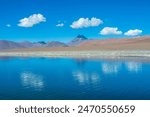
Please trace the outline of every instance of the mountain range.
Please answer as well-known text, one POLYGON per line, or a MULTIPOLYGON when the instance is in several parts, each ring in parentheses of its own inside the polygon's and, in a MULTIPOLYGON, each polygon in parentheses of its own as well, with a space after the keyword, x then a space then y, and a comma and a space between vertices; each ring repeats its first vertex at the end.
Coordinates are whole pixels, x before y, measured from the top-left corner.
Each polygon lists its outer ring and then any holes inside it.
POLYGON ((8 49, 12 49, 27 48, 48 48, 61 47, 76 46, 85 41, 85 40, 89 40, 83 35, 78 35, 77 37, 68 43, 58 42, 60 41, 43 42, 45 41, 33 42, 26 41, 20 42, 16 42, 5 40, 0 40, 0 50, 8 49))
POLYGON ((119 38, 101 39, 89 39, 83 35, 78 35, 77 37, 72 40, 69 43, 65 43, 57 41, 46 42, 42 41, 36 42, 31 42, 27 41, 21 42, 17 42, 2 40, 0 40, 0 50, 14 50, 19 49, 38 50, 42 51, 41 50, 45 51, 47 50, 49 51, 54 50, 52 51, 58 50, 62 50, 60 51, 67 50, 67 51, 74 50, 111 50, 150 50, 150 36, 143 36, 128 38, 119 38))

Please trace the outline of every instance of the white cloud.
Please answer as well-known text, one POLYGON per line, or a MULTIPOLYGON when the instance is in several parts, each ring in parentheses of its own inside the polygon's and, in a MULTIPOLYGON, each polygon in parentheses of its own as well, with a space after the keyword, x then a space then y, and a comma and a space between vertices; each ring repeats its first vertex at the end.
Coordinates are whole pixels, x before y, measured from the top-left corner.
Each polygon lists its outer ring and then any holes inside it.
POLYGON ((132 30, 128 30, 128 31, 124 33, 124 35, 129 36, 136 36, 142 33, 142 30, 136 29, 132 30))
POLYGON ((88 18, 81 18, 78 20, 73 22, 71 26, 70 24, 70 27, 76 29, 81 28, 94 27, 98 26, 104 22, 100 19, 98 19, 94 17, 90 19, 88 18))
POLYGON ((122 31, 119 31, 117 27, 106 27, 104 28, 100 31, 101 36, 102 35, 118 35, 122 34, 122 31))
POLYGON ((6 27, 11 27, 11 25, 9 24, 7 24, 6 27))
POLYGON ((62 23, 58 24, 57 23, 56 27, 63 27, 65 25, 62 23))
POLYGON ((21 27, 26 27, 26 28, 30 27, 34 27, 33 26, 42 22, 46 22, 46 18, 41 14, 34 14, 28 17, 29 18, 24 18, 19 21, 20 23, 17 25, 21 27))

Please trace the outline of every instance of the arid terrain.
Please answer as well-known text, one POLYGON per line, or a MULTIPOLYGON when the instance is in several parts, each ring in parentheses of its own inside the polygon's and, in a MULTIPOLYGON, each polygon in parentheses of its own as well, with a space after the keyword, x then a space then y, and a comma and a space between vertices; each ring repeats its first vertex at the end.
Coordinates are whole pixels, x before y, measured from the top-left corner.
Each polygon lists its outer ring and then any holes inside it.
POLYGON ((54 57, 66 57, 76 56, 81 57, 85 56, 88 57, 92 57, 101 56, 99 57, 106 56, 115 56, 119 57, 126 56, 124 57, 131 56, 133 57, 142 56, 150 57, 150 36, 141 36, 143 37, 129 38, 110 39, 101 40, 103 39, 87 39, 85 40, 81 38, 78 38, 73 41, 73 42, 78 43, 70 46, 66 44, 68 46, 63 46, 61 47, 59 43, 59 47, 55 47, 55 45, 52 45, 52 47, 41 47, 35 48, 37 47, 29 48, 24 48, 10 49, 6 49, 0 50, 0 56, 35 56, 54 57))
POLYGON ((115 50, 119 50, 117 51, 124 50, 150 50, 150 36, 141 36, 143 37, 129 38, 125 38, 111 39, 107 39, 103 40, 99 39, 89 39, 78 44, 79 45, 74 46, 58 47, 52 47, 38 48, 34 47, 36 48, 24 48, 14 49, 0 50, 3 51, 7 51, 12 52, 10 51, 16 52, 14 51, 18 52, 21 51, 19 52, 26 51, 84 51, 88 50, 86 51, 94 50, 92 51, 97 50, 95 51, 100 50, 110 50, 108 51, 115 50))

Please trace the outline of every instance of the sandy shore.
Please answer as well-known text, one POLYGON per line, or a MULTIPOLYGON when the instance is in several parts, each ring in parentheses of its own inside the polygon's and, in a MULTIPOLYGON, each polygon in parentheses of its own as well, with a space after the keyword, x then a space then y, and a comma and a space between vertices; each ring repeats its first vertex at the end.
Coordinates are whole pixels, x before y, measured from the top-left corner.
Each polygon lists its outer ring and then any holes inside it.
POLYGON ((150 57, 150 51, 142 51, 134 50, 136 51, 131 50, 129 51, 125 50, 123 51, 49 51, 51 52, 45 51, 46 52, 42 51, 37 51, 29 52, 31 51, 17 52, 0 52, 0 56, 11 56, 28 57, 89 57, 87 58, 94 57, 101 57, 99 58, 108 57, 114 58, 117 57, 150 57))

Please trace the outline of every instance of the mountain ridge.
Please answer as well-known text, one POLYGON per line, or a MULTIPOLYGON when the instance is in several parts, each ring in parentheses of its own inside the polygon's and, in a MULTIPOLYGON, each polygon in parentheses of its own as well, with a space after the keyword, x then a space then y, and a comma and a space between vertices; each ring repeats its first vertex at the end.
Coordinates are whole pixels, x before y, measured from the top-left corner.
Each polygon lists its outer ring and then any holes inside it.
POLYGON ((100 39, 89 39, 87 38, 83 35, 78 35, 77 37, 72 40, 68 43, 65 43, 57 41, 52 41, 46 42, 42 41, 34 42, 27 41, 19 42, 8 41, 4 40, 0 40, 0 50, 4 50, 21 49, 30 49, 34 48, 40 50, 42 48, 56 48, 58 51, 61 48, 66 48, 68 50, 72 48, 80 49, 85 49, 87 48, 88 50, 97 49, 117 49, 121 48, 123 49, 130 48, 141 49, 145 48, 149 50, 150 42, 150 36, 142 36, 130 38, 118 38, 100 39))
POLYGON ((79 35, 71 41, 70 40, 70 44, 65 43, 58 41, 51 41, 47 42, 43 41, 34 42, 26 41, 20 42, 16 42, 5 40, 0 40, 0 47, 1 51, 3 49, 12 49, 27 48, 48 48, 61 47, 76 46, 83 42, 84 40, 88 40, 87 39, 84 35, 79 35))

